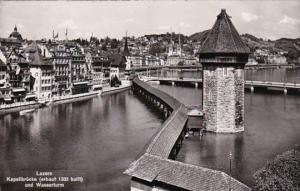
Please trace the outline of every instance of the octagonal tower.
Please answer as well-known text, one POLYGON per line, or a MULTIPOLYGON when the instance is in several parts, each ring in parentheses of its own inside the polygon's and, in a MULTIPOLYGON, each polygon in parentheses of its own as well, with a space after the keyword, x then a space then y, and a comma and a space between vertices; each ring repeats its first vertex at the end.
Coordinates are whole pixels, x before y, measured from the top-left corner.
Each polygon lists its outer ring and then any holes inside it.
POLYGON ((199 52, 199 59, 203 66, 203 110, 205 117, 206 128, 208 131, 219 132, 226 132, 231 133, 244 131, 244 67, 248 60, 249 52, 250 54, 249 48, 245 45, 231 21, 224 8, 219 15, 215 23, 204 42, 199 52))

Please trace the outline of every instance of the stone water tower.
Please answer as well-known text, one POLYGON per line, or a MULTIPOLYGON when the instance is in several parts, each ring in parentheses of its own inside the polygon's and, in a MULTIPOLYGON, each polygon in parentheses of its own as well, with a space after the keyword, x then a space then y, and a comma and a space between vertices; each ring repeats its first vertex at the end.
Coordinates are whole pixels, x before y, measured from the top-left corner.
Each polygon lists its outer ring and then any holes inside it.
POLYGON ((250 54, 249 48, 245 45, 231 21, 224 8, 219 15, 215 23, 204 42, 199 52, 199 59, 203 66, 203 110, 206 129, 209 131, 218 132, 232 133, 244 131, 244 67, 248 60, 249 52, 250 54))

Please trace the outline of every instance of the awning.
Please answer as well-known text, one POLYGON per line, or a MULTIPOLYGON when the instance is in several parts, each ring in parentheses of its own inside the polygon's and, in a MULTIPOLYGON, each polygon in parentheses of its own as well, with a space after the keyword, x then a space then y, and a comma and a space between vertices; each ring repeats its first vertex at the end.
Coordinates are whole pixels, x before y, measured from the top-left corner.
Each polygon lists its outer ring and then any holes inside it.
POLYGON ((102 88, 102 85, 93 85, 93 89, 98 88, 102 88))
POLYGON ((5 96, 4 101, 12 101, 12 98, 10 97, 6 97, 5 96))
POLYGON ((16 88, 11 90, 13 91, 11 92, 22 92, 26 91, 25 88, 16 88))
POLYGON ((28 94, 30 95, 26 95, 25 99, 34 98, 36 98, 36 95, 34 94, 28 94))
POLYGON ((79 85, 88 84, 88 82, 86 81, 82 82, 76 82, 72 84, 74 85, 79 85))

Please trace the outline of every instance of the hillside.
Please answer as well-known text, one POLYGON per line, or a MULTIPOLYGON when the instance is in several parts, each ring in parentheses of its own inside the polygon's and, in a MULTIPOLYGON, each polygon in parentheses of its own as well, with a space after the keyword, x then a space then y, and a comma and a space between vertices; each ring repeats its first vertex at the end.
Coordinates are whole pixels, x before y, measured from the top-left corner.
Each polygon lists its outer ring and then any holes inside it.
POLYGON ((193 35, 189 36, 189 40, 193 41, 194 42, 201 42, 201 43, 205 40, 208 35, 210 31, 211 30, 206 30, 204 31, 192 34, 193 35))
MULTIPOLYGON (((256 49, 267 49, 271 51, 269 52, 274 52, 285 51, 287 52, 286 56, 290 62, 292 62, 296 60, 300 57, 300 38, 295 39, 283 38, 276 40, 273 41, 269 40, 265 40, 261 38, 258 38, 253 35, 249 34, 242 34, 241 37, 253 53, 256 49)), ((193 34, 189 36, 189 40, 191 40, 194 42, 200 42, 201 45, 207 36, 210 30, 206 30, 204 31, 193 34)))

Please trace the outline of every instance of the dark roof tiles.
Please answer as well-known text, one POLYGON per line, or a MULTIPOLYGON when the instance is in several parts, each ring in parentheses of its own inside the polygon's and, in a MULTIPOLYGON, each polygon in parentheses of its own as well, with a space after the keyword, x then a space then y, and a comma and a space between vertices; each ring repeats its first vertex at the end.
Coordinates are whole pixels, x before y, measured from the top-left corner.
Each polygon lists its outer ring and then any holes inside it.
POLYGON ((201 48, 199 54, 207 53, 250 53, 249 49, 242 40, 226 12, 223 8, 221 12, 217 17, 217 19, 214 25, 210 31, 201 48))
POLYGON ((209 191, 225 191, 229 190, 229 181, 231 181, 231 186, 233 190, 238 191, 247 191, 251 190, 250 188, 231 177, 223 172, 205 168, 172 160, 163 158, 146 153, 136 161, 131 164, 129 168, 125 172, 126 174, 151 182, 156 181, 161 182, 184 189, 188 190, 209 191))

